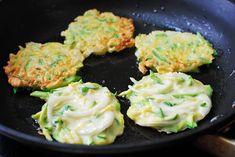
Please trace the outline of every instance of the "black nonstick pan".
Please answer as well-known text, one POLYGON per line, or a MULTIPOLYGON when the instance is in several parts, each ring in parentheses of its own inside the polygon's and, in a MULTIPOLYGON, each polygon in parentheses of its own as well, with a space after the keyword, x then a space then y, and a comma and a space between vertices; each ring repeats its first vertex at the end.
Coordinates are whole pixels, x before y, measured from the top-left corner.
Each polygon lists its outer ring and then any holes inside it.
MULTIPOLYGON (((235 105, 233 105, 235 97, 235 6, 232 2, 224 0, 212 0, 208 1, 202 0, 166 0, 162 1, 152 0, 87 0, 24 0, 20 1, 8 0, 0 0, 0 88, 1 101, 0 106, 0 133, 11 138, 26 144, 37 147, 42 147, 53 150, 74 153, 92 154, 105 153, 115 153, 139 151, 152 148, 157 149, 179 143, 201 135, 216 132, 216 130, 232 122, 235 118, 235 105), (9 53, 17 52, 19 46, 31 41, 45 43, 43 42, 54 41, 63 42, 63 38, 60 37, 60 32, 66 29, 69 23, 78 15, 81 15, 85 10, 95 8, 101 11, 110 11, 121 16, 133 18, 136 29, 135 34, 142 33, 148 33, 154 30, 168 30, 196 32, 200 32, 208 40, 213 44, 219 54, 211 65, 201 67, 199 73, 191 73, 193 77, 201 81, 206 84, 211 84, 214 90, 212 99, 213 103, 213 108, 207 117, 199 123, 197 128, 170 135, 164 133, 160 133, 155 130, 138 126, 125 115, 126 111, 129 105, 128 101, 124 99, 120 99, 122 112, 125 116, 125 129, 124 134, 116 139, 114 144, 102 146, 91 146, 63 144, 55 142, 49 142, 42 136, 37 133, 37 127, 31 118, 31 115, 39 111, 44 102, 29 96, 30 91, 24 90, 14 94, 12 88, 8 83, 2 67, 7 63, 9 53)), ((102 56, 91 56, 85 62, 85 66, 79 73, 82 77, 84 81, 96 82, 108 87, 113 92, 120 92, 127 89, 127 85, 131 84, 129 77, 133 77, 138 80, 143 76, 138 70, 135 55, 134 57, 135 48, 131 48, 118 53, 109 54, 102 56)))

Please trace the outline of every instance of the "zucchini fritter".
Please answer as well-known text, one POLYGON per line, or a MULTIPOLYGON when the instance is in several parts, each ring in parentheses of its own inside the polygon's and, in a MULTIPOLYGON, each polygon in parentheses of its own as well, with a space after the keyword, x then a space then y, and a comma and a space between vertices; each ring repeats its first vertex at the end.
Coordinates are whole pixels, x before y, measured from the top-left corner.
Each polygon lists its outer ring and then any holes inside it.
POLYGON ((68 29, 62 32, 61 35, 65 37, 64 43, 68 45, 72 45, 73 47, 77 47, 86 57, 93 53, 97 55, 102 55, 107 52, 111 52, 116 51, 118 52, 126 48, 133 47, 134 45, 134 39, 132 38, 134 31, 134 27, 132 19, 116 16, 112 12, 107 12, 101 13, 95 9, 89 10, 85 12, 83 16, 79 16, 69 25, 68 29))
POLYGON ((210 64, 214 58, 213 55, 215 51, 210 43, 206 40, 198 33, 196 35, 191 33, 186 33, 170 31, 154 31, 148 35, 142 34, 138 35, 135 40, 135 44, 137 48, 137 50, 135 54, 140 63, 139 64, 139 69, 142 73, 146 73, 147 71, 146 67, 150 68, 160 73, 173 72, 182 72, 197 71, 198 67, 204 64, 210 64))
POLYGON ((212 106, 211 100, 211 96, 213 91, 210 85, 205 85, 199 81, 186 74, 178 72, 168 73, 162 74, 150 72, 150 75, 144 77, 138 81, 131 79, 134 83, 134 85, 130 86, 128 90, 121 93, 120 96, 124 96, 130 100, 131 105, 127 112, 128 117, 135 121, 138 125, 147 127, 151 127, 161 132, 172 133, 176 133, 184 130, 188 128, 191 129, 197 127, 197 122, 203 119, 209 112, 212 106))
POLYGON ((120 111, 120 104, 114 95, 105 87, 103 87, 98 84, 89 82, 85 83, 79 82, 75 82, 77 83, 72 83, 65 87, 55 89, 52 93, 46 92, 35 91, 30 95, 45 99, 46 101, 41 111, 37 113, 32 116, 39 124, 43 135, 50 141, 55 140, 62 143, 78 144, 93 145, 100 145, 109 144, 114 142, 115 138, 123 133, 124 129, 124 121, 122 113, 120 111))
POLYGON ((58 87, 66 85, 71 82, 77 79, 76 74, 79 68, 83 66, 82 62, 84 58, 81 53, 77 50, 73 49, 73 50, 69 49, 68 46, 63 45, 59 43, 53 42, 44 44, 29 42, 31 43, 27 43, 25 48, 21 47, 17 54, 10 54, 10 60, 8 61, 8 65, 4 67, 5 72, 8 76, 8 82, 14 87, 26 87, 42 89, 49 89, 58 87))

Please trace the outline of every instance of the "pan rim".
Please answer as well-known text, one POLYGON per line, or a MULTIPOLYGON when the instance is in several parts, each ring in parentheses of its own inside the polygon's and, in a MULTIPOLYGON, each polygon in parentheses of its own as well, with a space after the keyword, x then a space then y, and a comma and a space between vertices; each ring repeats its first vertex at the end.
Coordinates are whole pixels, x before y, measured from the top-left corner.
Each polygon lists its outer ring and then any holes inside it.
POLYGON ((19 142, 27 145, 38 146, 45 149, 50 150, 67 153, 76 154, 105 154, 124 153, 137 152, 145 150, 156 149, 162 148, 182 142, 187 140, 192 139, 204 134, 209 133, 229 124, 235 117, 235 113, 230 112, 232 113, 225 115, 217 120, 210 123, 212 125, 205 125, 192 130, 187 130, 180 133, 188 132, 185 134, 183 134, 183 138, 179 133, 174 136, 169 137, 161 141, 157 139, 146 141, 138 143, 120 144, 115 144, 96 146, 92 146, 72 144, 67 144, 56 142, 48 141, 40 137, 38 137, 21 132, 4 125, 0 123, 0 134, 1 134, 9 138, 19 142))

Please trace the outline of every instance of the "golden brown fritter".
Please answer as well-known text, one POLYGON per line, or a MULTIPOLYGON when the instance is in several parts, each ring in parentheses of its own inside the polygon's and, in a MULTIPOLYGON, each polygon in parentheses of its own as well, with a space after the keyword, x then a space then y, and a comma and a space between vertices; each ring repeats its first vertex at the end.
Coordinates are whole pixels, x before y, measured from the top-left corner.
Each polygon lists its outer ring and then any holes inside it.
POLYGON ((95 9, 89 10, 85 12, 83 16, 79 16, 69 25, 68 29, 62 32, 61 35, 65 37, 64 43, 68 45, 72 45, 73 47, 77 47, 86 57, 93 53, 97 55, 102 55, 107 52, 111 52, 116 51, 118 52, 126 48, 134 47, 134 41, 133 37, 134 29, 133 20, 127 18, 116 16, 112 12, 107 12, 101 13, 95 9))
POLYGON ((197 71, 198 67, 204 64, 210 64, 214 58, 213 55, 215 51, 210 43, 206 40, 198 33, 196 35, 191 33, 186 33, 170 31, 154 31, 148 35, 142 34, 138 35, 135 40, 135 44, 137 48, 136 55, 139 62, 139 69, 142 73, 146 73, 147 71, 146 67, 150 68, 159 72, 159 73, 174 72, 182 72, 197 71))
POLYGON ((79 68, 83 66, 82 62, 84 58, 81 53, 77 50, 73 49, 73 51, 66 46, 59 43, 53 42, 44 44, 36 43, 30 42, 32 43, 27 43, 25 48, 20 47, 20 49, 17 54, 10 54, 10 59, 7 64, 4 68, 6 73, 8 77, 8 82, 14 87, 26 87, 44 89, 49 89, 58 87, 63 86, 73 81, 77 78, 75 75, 79 68))

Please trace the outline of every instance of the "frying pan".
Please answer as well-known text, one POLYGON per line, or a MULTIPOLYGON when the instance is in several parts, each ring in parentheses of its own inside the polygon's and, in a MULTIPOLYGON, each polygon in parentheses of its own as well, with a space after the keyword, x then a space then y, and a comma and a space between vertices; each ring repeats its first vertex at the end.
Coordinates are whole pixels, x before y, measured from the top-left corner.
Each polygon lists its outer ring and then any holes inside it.
MULTIPOLYGON (((213 104, 212 110, 207 117, 198 124, 198 127, 192 130, 188 130, 175 134, 168 135, 149 128, 139 127, 124 114, 129 106, 128 100, 120 99, 122 113, 125 115, 125 129, 124 134, 116 139, 114 144, 102 146, 91 146, 64 144, 55 142, 50 142, 36 132, 37 126, 30 117, 34 113, 39 111, 44 102, 35 98, 29 96, 30 91, 24 90, 14 94, 11 87, 7 82, 7 78, 4 73, 2 68, 0 68, 0 93, 1 97, 0 110, 0 133, 13 139, 32 146, 73 153, 93 154, 102 153, 120 153, 144 150, 152 148, 157 149, 179 143, 199 136, 205 134, 212 133, 231 122, 235 117, 235 111, 233 103, 235 98, 235 89, 234 85, 235 79, 235 53, 233 52, 235 49, 235 6, 231 1, 213 0, 208 1, 200 0, 166 0, 162 1, 150 0, 120 0, 116 1, 98 0, 27 0, 23 1, 1 0, 0 3, 0 67, 6 66, 9 54, 18 50, 18 45, 23 45, 27 42, 31 41, 45 43, 43 42, 54 41, 63 42, 63 38, 59 35, 61 31, 66 29, 69 23, 78 15, 89 9, 96 8, 101 11, 110 11, 118 15, 133 18, 136 29, 135 34, 142 33, 148 33, 154 30, 171 30, 180 31, 199 32, 208 40, 213 44, 219 54, 211 65, 201 67, 199 73, 191 73, 192 76, 206 84, 211 84, 214 90, 212 98, 213 104)), ((135 48, 131 48, 118 53, 109 54, 102 56, 91 56, 85 62, 85 66, 79 73, 82 77, 84 81, 96 82, 108 87, 113 92, 120 92, 127 89, 127 85, 131 84, 129 77, 133 77, 138 80, 144 76, 138 71, 135 55, 134 57, 135 48)))

